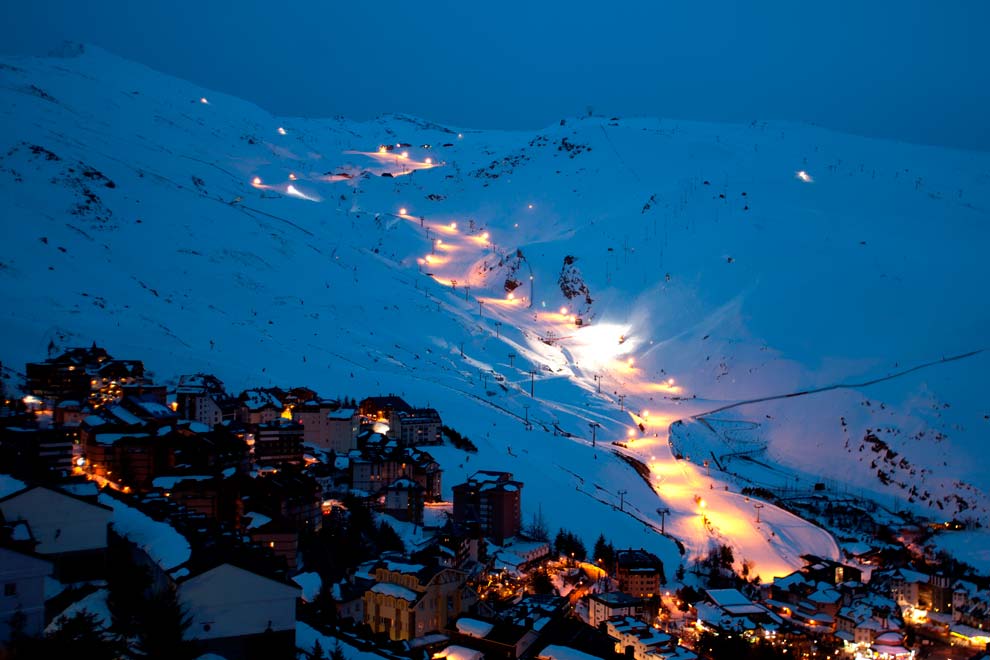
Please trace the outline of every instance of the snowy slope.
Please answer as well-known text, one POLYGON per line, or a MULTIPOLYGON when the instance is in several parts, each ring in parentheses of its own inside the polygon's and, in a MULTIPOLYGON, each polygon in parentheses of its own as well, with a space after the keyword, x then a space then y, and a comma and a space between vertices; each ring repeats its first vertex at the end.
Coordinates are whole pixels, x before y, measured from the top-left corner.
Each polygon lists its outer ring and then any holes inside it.
POLYGON ((983 349, 990 322, 981 247, 989 236, 990 160, 986 155, 875 141, 792 124, 717 125, 659 120, 579 119, 535 133, 453 130, 406 116, 388 116, 372 122, 278 118, 239 100, 218 95, 90 48, 77 58, 0 60, 0 199, 3 203, 1 359, 8 366, 43 356, 50 340, 63 347, 99 341, 117 356, 143 358, 162 382, 197 370, 214 371, 231 386, 308 384, 329 396, 394 392, 439 409, 447 423, 473 438, 480 454, 438 449, 446 489, 476 469, 506 469, 523 481, 526 516, 541 502, 550 526, 572 528, 590 544, 601 530, 618 544, 652 548, 672 566, 682 558, 672 540, 660 536, 658 506, 671 508, 664 525, 696 556, 713 541, 728 542, 766 578, 799 565, 802 551, 837 556, 834 540, 817 528, 768 505, 758 527, 740 487, 799 476, 939 517, 960 512, 987 522, 989 483, 978 457, 990 427, 979 378, 989 365, 986 352, 944 363, 940 359, 983 349), (938 363, 880 383, 749 404, 693 419, 729 404, 840 384, 858 384, 934 361, 938 363), (629 453, 651 467, 648 484, 611 450, 629 453), (869 430, 887 444, 860 449, 869 430), (870 464, 889 448, 891 465, 870 464), (379 153, 379 145, 410 144, 379 153))

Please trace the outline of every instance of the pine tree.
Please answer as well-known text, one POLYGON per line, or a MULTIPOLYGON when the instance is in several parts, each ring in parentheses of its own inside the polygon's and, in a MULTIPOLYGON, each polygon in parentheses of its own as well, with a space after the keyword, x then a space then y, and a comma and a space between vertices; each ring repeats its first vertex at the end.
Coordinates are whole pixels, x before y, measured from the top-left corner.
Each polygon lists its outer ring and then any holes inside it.
POLYGON ((603 534, 600 535, 594 546, 593 557, 596 562, 600 562, 601 567, 610 572, 612 571, 615 559, 615 551, 614 547, 611 543, 607 542, 603 534))
POLYGON ((330 656, 330 660, 346 660, 346 656, 344 654, 341 646, 339 641, 336 641, 333 649, 330 656))
POLYGON ((133 647, 136 657, 148 660, 192 660, 198 656, 194 643, 183 638, 192 620, 178 600, 175 589, 170 586, 146 600, 141 609, 140 624, 133 647))
POLYGON ((316 639, 313 647, 309 654, 310 660, 325 660, 325 653, 323 649, 319 639, 316 639))
POLYGON ((96 660, 115 660, 120 657, 124 649, 119 639, 104 627, 100 619, 85 609, 69 617, 63 617, 57 621, 57 627, 41 641, 36 653, 23 656, 23 657, 66 658, 75 657, 96 660))
POLYGON ((150 577, 145 569, 137 565, 125 554, 113 552, 110 558, 107 575, 108 590, 107 603, 111 616, 111 630, 124 638, 134 635, 139 627, 142 607, 145 602, 145 593, 150 586, 150 577))

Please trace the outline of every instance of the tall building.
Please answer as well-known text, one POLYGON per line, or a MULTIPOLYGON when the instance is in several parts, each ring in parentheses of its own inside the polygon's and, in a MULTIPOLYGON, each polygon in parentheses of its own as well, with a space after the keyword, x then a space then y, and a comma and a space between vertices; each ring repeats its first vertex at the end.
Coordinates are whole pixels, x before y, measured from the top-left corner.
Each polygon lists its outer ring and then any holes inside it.
POLYGON ((662 562, 657 556, 642 549, 637 550, 630 549, 616 551, 616 576, 619 581, 619 591, 641 598, 652 598, 660 593, 661 584, 665 582, 664 570, 662 562))
POLYGON ((500 545, 505 539, 517 535, 521 528, 521 490, 524 484, 513 480, 511 472, 479 471, 470 477, 467 482, 452 487, 454 500, 453 513, 454 522, 463 525, 477 525, 482 535, 490 538, 500 545))

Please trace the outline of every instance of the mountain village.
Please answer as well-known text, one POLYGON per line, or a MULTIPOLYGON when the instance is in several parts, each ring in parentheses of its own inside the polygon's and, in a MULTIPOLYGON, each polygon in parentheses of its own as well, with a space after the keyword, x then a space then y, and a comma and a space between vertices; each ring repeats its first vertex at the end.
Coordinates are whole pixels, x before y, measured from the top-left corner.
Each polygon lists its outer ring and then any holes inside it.
POLYGON ((476 448, 429 407, 417 408, 395 394, 326 399, 307 387, 252 389, 233 396, 215 374, 182 375, 173 386, 155 384, 139 359, 119 359, 95 345, 67 350, 25 367, 23 383, 7 387, 0 424, 0 583, 0 640, 10 657, 67 643, 88 644, 99 657, 113 657, 114 638, 170 649, 171 657, 286 658, 346 657, 587 660, 689 660, 693 658, 980 658, 990 639, 990 592, 986 579, 970 576, 963 564, 917 552, 918 528, 891 526, 829 504, 833 520, 847 514, 868 522, 873 540, 841 562, 806 554, 804 568, 764 583, 734 571, 731 547, 713 547, 709 555, 669 567, 647 550, 613 547, 606 528, 597 540, 579 538, 538 514, 528 521, 521 516, 525 485, 495 466, 479 465, 467 482, 446 486, 430 447, 453 444, 469 462, 476 448))

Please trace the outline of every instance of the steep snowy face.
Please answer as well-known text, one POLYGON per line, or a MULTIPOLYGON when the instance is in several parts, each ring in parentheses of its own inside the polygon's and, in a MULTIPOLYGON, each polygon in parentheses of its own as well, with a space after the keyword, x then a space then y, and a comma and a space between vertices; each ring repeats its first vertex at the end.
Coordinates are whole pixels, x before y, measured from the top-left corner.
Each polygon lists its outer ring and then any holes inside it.
POLYGON ((588 542, 607 528, 626 543, 645 544, 677 562, 675 546, 656 533, 664 506, 674 511, 662 522, 698 554, 713 540, 728 540, 771 573, 796 564, 801 551, 838 552, 827 533, 765 510, 761 524, 796 530, 792 535, 758 533, 750 503, 735 495, 744 485, 851 493, 931 516, 988 518, 990 484, 979 458, 990 420, 979 376, 986 372, 990 314, 982 247, 989 237, 990 159, 987 155, 876 141, 790 124, 717 125, 654 119, 569 119, 537 133, 456 130, 398 114, 369 122, 275 118, 260 109, 90 49, 73 59, 0 60, 0 198, 3 207, 1 357, 6 370, 45 355, 50 340, 59 347, 100 342, 118 356, 144 358, 161 382, 197 371, 216 372, 232 387, 305 383, 331 396, 397 392, 441 410, 445 420, 478 441, 480 457, 444 456, 447 487, 479 467, 511 470, 526 484, 526 511, 543 499, 558 525, 580 530, 588 542), (642 479, 609 449, 644 462, 642 479))

